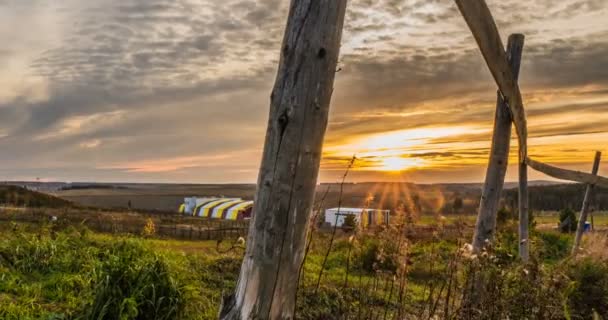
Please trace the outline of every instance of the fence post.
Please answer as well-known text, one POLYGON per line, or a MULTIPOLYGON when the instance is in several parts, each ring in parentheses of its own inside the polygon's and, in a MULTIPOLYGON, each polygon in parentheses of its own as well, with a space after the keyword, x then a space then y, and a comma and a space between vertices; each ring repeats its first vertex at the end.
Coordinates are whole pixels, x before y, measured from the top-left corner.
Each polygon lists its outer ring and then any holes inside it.
MULTIPOLYGON (((586 222, 589 206, 591 199, 592 192, 594 188, 594 184, 588 184, 586 188, 585 194, 580 214, 580 216, 573 247, 572 252, 573 255, 576 255, 579 249, 581 240, 584 232, 585 222, 586 222)), ((601 157, 601 152, 597 151, 595 157, 591 174, 596 175, 598 174, 601 157)))
POLYGON ((225 320, 242 319, 293 319, 300 267, 304 254, 311 211, 319 169, 322 147, 328 120, 329 108, 338 58, 347 0, 292 0, 282 45, 279 65, 275 84, 270 99, 270 111, 265 142, 256 191, 253 220, 235 294, 224 299, 219 318, 225 320))
POLYGON ((529 209, 528 204, 529 200, 528 187, 528 176, 526 160, 523 158, 521 152, 519 155, 519 162, 518 166, 519 170, 518 205, 519 211, 519 254, 521 259, 526 263, 529 259, 529 209))
MULTIPOLYGON (((499 91, 498 90, 495 117, 495 121, 491 149, 484 187, 481 198, 480 204, 472 246, 474 252, 479 252, 484 246, 487 240, 492 240, 495 231, 497 211, 504 184, 505 175, 507 169, 511 135, 512 118, 507 105, 499 91)), ((519 71, 524 42, 524 36, 521 34, 513 34, 508 38, 507 54, 515 79, 519 77, 519 71)))

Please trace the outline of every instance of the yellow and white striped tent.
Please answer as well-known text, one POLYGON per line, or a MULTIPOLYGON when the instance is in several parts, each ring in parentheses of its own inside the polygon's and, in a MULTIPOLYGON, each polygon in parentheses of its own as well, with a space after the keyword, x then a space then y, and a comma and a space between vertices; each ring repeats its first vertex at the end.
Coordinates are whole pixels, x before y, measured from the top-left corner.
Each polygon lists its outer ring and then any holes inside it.
MULTIPOLYGON (((181 211, 183 213, 204 218, 231 220, 242 220, 250 218, 253 205, 253 201, 249 201, 235 198, 210 198, 203 201, 198 202, 192 213, 181 211)), ((180 205, 180 210, 182 209, 180 205)))

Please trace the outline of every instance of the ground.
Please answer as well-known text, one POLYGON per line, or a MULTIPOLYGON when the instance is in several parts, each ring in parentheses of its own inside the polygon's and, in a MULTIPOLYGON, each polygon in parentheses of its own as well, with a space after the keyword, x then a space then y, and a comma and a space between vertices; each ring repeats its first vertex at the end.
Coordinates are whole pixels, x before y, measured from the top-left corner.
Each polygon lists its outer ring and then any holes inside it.
MULTIPOLYGON (((155 234, 135 235, 95 233, 82 226, 39 223, 0 222, 0 319, 87 319, 92 317, 103 319, 216 319, 221 296, 233 291, 244 249, 233 238, 219 241, 193 241, 158 238, 155 234)), ((409 240, 387 229, 379 232, 368 231, 355 233, 336 230, 334 246, 325 260, 332 232, 314 232, 309 253, 302 274, 297 311, 299 319, 333 319, 338 313, 354 318, 391 318, 400 315, 406 318, 425 318, 430 314, 455 316, 464 311, 456 306, 463 301, 462 291, 466 292, 468 278, 477 263, 490 263, 484 260, 470 260, 461 249, 471 234, 465 232, 460 236, 446 238, 438 229, 431 239, 409 240), (322 278, 318 281, 320 270, 324 270, 322 278)), ((564 299, 543 293, 558 290, 551 287, 554 275, 564 274, 563 285, 567 286, 572 269, 567 261, 572 237, 547 231, 535 232, 532 249, 542 268, 534 271, 537 265, 523 266, 516 262, 516 237, 511 226, 504 226, 497 247, 491 254, 498 262, 491 262, 490 266, 501 264, 501 290, 506 293, 501 299, 511 299, 503 303, 499 299, 492 304, 501 307, 500 312, 516 315, 519 310, 507 310, 514 300, 507 293, 519 291, 520 282, 513 282, 512 276, 528 268, 539 283, 534 303, 542 303, 549 308, 544 318, 551 319, 554 314, 564 315, 564 299)), ((594 291, 608 299, 608 280, 600 277, 592 282, 607 281, 606 286, 594 291)), ((566 298, 566 306, 575 305, 575 299, 566 298)), ((602 308, 603 304, 598 302, 591 311, 602 308)), ((593 263, 590 276, 595 277, 593 263)), ((567 291, 558 291, 569 297, 567 291)))

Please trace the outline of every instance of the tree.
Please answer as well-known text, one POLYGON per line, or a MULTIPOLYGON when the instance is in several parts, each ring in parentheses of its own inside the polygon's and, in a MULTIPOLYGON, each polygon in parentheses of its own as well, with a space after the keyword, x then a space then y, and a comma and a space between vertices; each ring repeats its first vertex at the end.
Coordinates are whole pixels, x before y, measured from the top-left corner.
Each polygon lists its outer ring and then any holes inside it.
POLYGON ((319 168, 323 141, 327 124, 329 108, 336 70, 347 0, 292 0, 281 51, 281 56, 275 84, 270 99, 270 112, 252 219, 249 232, 246 252, 243 260, 235 294, 224 298, 220 314, 220 319, 293 319, 299 275, 306 245, 306 238, 319 168))

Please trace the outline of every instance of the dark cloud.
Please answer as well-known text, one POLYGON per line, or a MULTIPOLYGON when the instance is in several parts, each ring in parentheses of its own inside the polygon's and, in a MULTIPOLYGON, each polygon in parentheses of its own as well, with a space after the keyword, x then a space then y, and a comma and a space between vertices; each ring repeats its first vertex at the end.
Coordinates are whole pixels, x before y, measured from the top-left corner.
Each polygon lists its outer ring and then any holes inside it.
MULTIPOLYGON (((253 145, 260 150, 267 113, 268 95, 273 81, 288 4, 285 0, 229 0, 225 1, 163 0, 111 0, 100 2, 67 1, 61 4, 33 0, 16 2, 0 0, 0 6, 26 21, 48 21, 39 16, 56 18, 59 23, 50 23, 48 34, 30 32, 18 47, 14 36, 0 32, 0 40, 9 45, 0 50, 0 62, 23 56, 23 48, 34 43, 45 43, 44 51, 36 47, 29 52, 27 76, 44 80, 46 97, 32 100, 32 90, 23 86, 11 93, 12 99, 0 100, 0 135, 9 134, 0 140, 0 162, 20 172, 41 163, 54 167, 58 175, 76 176, 78 171, 64 167, 80 168, 82 175, 105 164, 147 159, 233 152, 253 145)), ((496 87, 453 0, 360 0, 349 2, 340 66, 342 71, 337 75, 328 141, 334 142, 347 135, 443 124, 490 122, 493 117, 496 87)), ((546 0, 524 1, 488 1, 504 37, 510 32, 524 32, 527 36, 521 80, 522 91, 531 93, 548 88, 569 88, 593 85, 598 96, 608 84, 608 30, 605 26, 582 32, 575 25, 558 23, 607 12, 607 2, 600 0, 570 0, 558 3, 546 0)), ((529 108, 530 117, 549 116, 568 112, 573 108, 586 111, 604 112, 606 104, 580 104, 529 108)), ((556 135, 565 131, 586 132, 592 129, 569 125, 559 128, 551 125, 533 130, 536 136, 556 135)), ((411 154, 423 158, 470 157, 466 150, 411 154)), ((488 135, 459 137, 469 141, 483 141, 488 135)), ((254 172, 259 161, 256 157, 245 169, 254 172)), ((102 172, 120 177, 120 168, 102 172)), ((586 124, 601 128, 599 121, 590 120, 586 124)))

